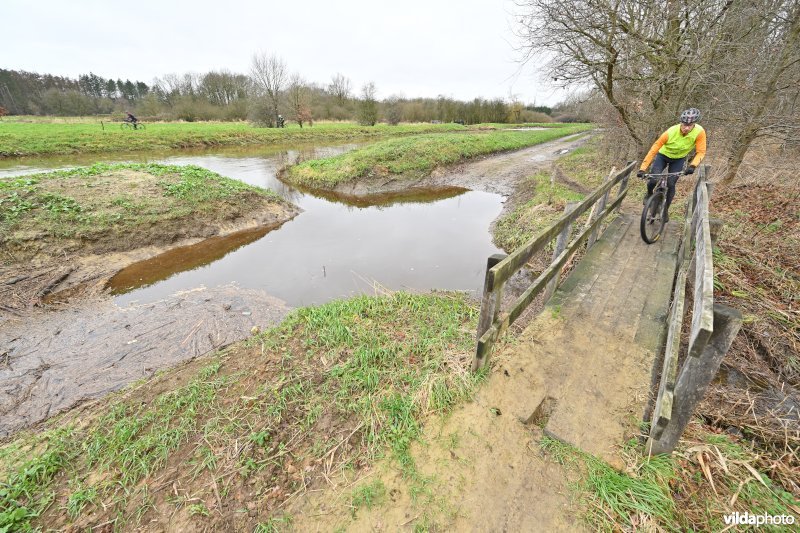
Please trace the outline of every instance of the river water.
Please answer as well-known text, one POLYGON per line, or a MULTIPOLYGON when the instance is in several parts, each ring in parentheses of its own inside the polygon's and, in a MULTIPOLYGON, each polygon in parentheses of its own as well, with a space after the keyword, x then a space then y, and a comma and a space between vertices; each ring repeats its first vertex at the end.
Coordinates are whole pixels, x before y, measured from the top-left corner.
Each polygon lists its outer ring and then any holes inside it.
POLYGON ((233 282, 244 288, 262 289, 294 306, 320 304, 332 299, 388 289, 428 290, 435 289, 477 291, 482 286, 487 256, 500 252, 491 242, 490 224, 501 212, 503 199, 500 195, 455 188, 421 191, 413 195, 386 195, 365 201, 301 191, 279 181, 276 175, 281 166, 310 158, 323 157, 352 149, 354 145, 308 146, 231 149, 195 152, 43 158, 0 162, 0 178, 97 162, 155 162, 197 165, 247 183, 272 190, 303 209, 303 213, 274 230, 253 230, 175 250, 121 271, 109 284, 119 306, 154 302, 176 292, 203 286, 212 288, 233 282))

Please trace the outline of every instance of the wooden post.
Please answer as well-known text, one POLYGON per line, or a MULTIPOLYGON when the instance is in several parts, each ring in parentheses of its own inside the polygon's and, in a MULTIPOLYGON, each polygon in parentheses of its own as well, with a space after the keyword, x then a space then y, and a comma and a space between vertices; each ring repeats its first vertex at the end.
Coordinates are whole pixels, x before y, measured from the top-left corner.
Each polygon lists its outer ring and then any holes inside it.
MULTIPOLYGON (((552 258, 553 262, 565 249, 569 239, 572 224, 566 224, 558 236, 552 258)), ((551 298, 558 284, 560 274, 557 274, 549 281, 544 292, 543 301, 545 303, 551 298)), ((578 203, 571 203, 566 204, 564 211, 565 216, 577 207, 578 203)))
POLYGON ((697 405, 704 397, 708 386, 716 375, 722 360, 730 347, 742 324, 742 315, 738 310, 715 303, 713 333, 700 357, 687 357, 681 370, 675 386, 672 416, 658 440, 649 440, 647 444, 648 453, 652 454, 671 453, 675 448, 694 412, 697 405))
POLYGON ((618 199, 623 196, 626 192, 627 188, 628 180, 635 167, 635 161, 630 161, 626 163, 626 168, 630 167, 630 170, 625 174, 620 182, 617 198, 618 199))
MULTIPOLYGON (((587 221, 587 226, 591 224, 598 215, 605 209, 610 191, 607 191, 602 197, 599 202, 594 205, 587 221)), ((599 231, 599 226, 590 235, 587 244, 587 250, 591 248, 596 241, 599 231)), ((613 167, 603 183, 607 183, 613 176, 617 167, 613 167)))
POLYGON ((489 270, 508 256, 504 254, 494 254, 488 258, 483 292, 481 300, 481 308, 477 332, 477 339, 481 338, 491 325, 495 314, 493 309, 495 301, 492 297, 492 291, 489 291, 489 270))

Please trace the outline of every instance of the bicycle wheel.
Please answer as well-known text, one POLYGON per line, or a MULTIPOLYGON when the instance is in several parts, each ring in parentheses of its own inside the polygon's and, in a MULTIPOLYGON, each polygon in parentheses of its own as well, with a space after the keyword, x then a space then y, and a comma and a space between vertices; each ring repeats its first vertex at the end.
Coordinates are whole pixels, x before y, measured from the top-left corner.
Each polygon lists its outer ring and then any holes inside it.
POLYGON ((145 130, 145 125, 140 122, 138 122, 135 129, 140 130, 145 130))
POLYGON ((123 131, 133 129, 133 127, 131 123, 127 122, 122 122, 120 126, 120 127, 123 131))
POLYGON ((663 209, 665 201, 665 197, 664 192, 656 191, 648 200, 642 211, 640 226, 641 238, 648 244, 655 243, 660 237, 664 226, 663 215, 663 209))

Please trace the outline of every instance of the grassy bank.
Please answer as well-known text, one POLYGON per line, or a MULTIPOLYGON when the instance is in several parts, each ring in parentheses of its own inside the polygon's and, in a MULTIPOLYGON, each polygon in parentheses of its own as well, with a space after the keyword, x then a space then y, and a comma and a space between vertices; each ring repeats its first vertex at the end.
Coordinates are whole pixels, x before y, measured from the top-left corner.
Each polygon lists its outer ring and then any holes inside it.
MULTIPOLYGON (((722 531, 731 526, 725 522, 725 516, 735 512, 742 513, 792 516, 800 520, 800 510, 797 499, 777 485, 763 472, 758 472, 752 465, 757 463, 758 453, 725 436, 708 432, 695 425, 690 431, 691 442, 687 443, 673 456, 646 457, 641 455, 639 443, 634 439, 626 449, 627 469, 622 473, 595 457, 555 440, 544 437, 539 445, 549 456, 579 474, 580 480, 572 489, 576 507, 585 509, 584 520, 590 529, 596 531, 722 531)), ((787 526, 763 526, 766 531, 787 531, 787 526)))
POLYGON ((12 122, 6 119, 0 122, 0 157, 87 153, 122 152, 221 146, 240 146, 264 144, 279 144, 318 141, 342 141, 439 132, 466 131, 466 127, 456 124, 412 124, 395 126, 381 125, 365 127, 349 123, 319 123, 311 127, 301 128, 293 124, 282 129, 257 128, 241 122, 147 123, 144 130, 121 130, 119 122, 107 122, 103 124, 95 122, 12 122))
POLYGON ((149 164, 98 164, 94 166, 0 180, 0 249, 22 252, 22 257, 39 252, 55 256, 69 249, 85 253, 133 248, 137 246, 173 241, 176 236, 192 237, 192 231, 203 233, 205 225, 230 221, 253 212, 270 212, 284 221, 296 209, 271 192, 244 184, 198 167, 149 164))
POLYGON ((603 168, 599 139, 593 138, 584 145, 556 160, 552 169, 527 177, 519 189, 519 196, 512 199, 514 207, 498 219, 494 227, 493 238, 496 245, 509 253, 526 242, 561 216, 567 203, 580 201, 589 192, 600 186, 609 169, 603 168))
POLYGON ((288 181, 304 186, 324 188, 331 188, 341 183, 362 178, 394 176, 399 177, 421 177, 429 175, 436 167, 453 164, 483 155, 535 145, 578 132, 590 129, 592 125, 564 125, 563 127, 536 131, 491 131, 483 133, 425 135, 406 138, 385 140, 338 156, 304 162, 288 169, 286 175, 288 181))
MULTIPOLYGON (((290 520, 280 509, 293 496, 325 485, 328 477, 360 470, 381 456, 393 461, 408 480, 418 476, 409 449, 420 434, 422 418, 433 412, 444 412, 469 395, 479 378, 466 371, 477 313, 461 294, 415 295, 400 293, 385 297, 362 297, 294 311, 280 326, 226 349, 214 356, 135 387, 87 415, 52 423, 47 431, 19 437, 0 448, 0 530, 26 530, 39 527, 83 529, 105 523, 114 529, 135 527, 191 529, 220 528, 267 531, 290 520)), ((355 504, 372 499, 372 489, 361 491, 355 504)))

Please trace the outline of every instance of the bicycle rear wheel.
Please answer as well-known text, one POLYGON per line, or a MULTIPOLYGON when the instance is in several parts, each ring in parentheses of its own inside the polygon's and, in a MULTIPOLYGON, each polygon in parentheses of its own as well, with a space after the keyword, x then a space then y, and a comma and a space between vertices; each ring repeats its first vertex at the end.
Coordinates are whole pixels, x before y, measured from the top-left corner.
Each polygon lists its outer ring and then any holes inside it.
POLYGON ((664 226, 663 211, 665 200, 665 196, 663 192, 655 192, 648 200, 642 212, 640 223, 640 230, 642 239, 648 244, 655 243, 660 237, 664 226))
POLYGON ((122 122, 120 126, 120 127, 123 131, 126 130, 133 129, 133 127, 131 123, 127 122, 122 122))

